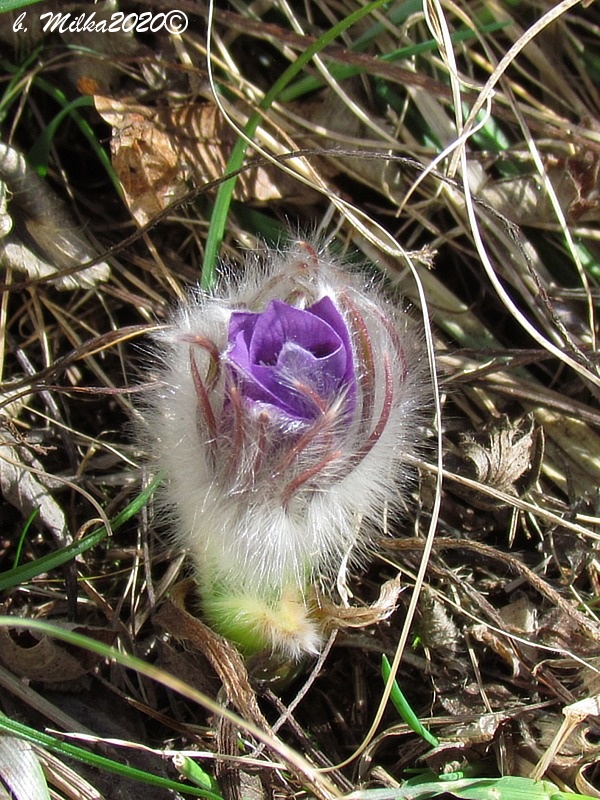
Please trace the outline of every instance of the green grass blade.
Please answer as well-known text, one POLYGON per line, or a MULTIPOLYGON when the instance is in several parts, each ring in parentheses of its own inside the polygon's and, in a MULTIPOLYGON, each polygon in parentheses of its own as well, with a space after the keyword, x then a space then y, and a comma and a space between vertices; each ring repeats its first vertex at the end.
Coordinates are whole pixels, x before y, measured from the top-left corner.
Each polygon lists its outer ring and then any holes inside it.
POLYGON ((453 794, 462 800, 565 800, 568 796, 569 800, 593 800, 590 796, 575 794, 566 794, 558 790, 555 784, 545 780, 539 781, 524 777, 505 776, 496 778, 480 778, 469 781, 470 785, 464 786, 457 791, 449 790, 453 794))
MULTIPOLYGON (((77 107, 94 105, 93 98, 85 96, 72 101, 59 89, 44 79, 36 76, 34 83, 40 89, 50 96, 62 109, 51 123, 54 127, 53 134, 67 112, 75 123, 106 171, 113 185, 121 197, 123 196, 122 186, 107 153, 98 141, 92 127, 77 111, 77 107)), ((0 122, 3 119, 10 105, 21 97, 22 93, 21 78, 32 63, 37 63, 40 48, 20 66, 16 67, 5 60, 0 61, 1 68, 13 76, 0 102, 0 122)), ((51 140, 47 128, 39 138, 28 158, 30 162, 32 158, 38 162, 33 164, 43 176, 47 159, 47 153, 51 140)))
MULTIPOLYGON (((399 687, 396 681, 394 680, 390 696, 390 699, 401 717, 413 732, 417 734, 433 747, 439 746, 439 740, 425 728, 415 714, 399 687)), ((386 655, 382 653, 382 676, 385 683, 389 680, 391 673, 391 668, 390 663, 386 655)))
POLYGON ((0 60, 0 68, 2 71, 12 75, 6 86, 0 102, 0 122, 3 122, 7 112, 13 102, 17 101, 22 98, 23 90, 23 86, 22 82, 26 73, 32 65, 38 62, 42 48, 38 47, 29 55, 23 63, 16 67, 4 59, 0 60))
MULTIPOLYGON (((15 567, 0 574, 0 592, 21 584, 60 566, 73 559, 100 543, 109 534, 103 525, 97 530, 77 541, 30 563, 15 567)), ((123 509, 114 519, 111 523, 112 530, 116 530, 125 522, 140 511, 158 487, 162 479, 162 475, 158 474, 152 482, 123 509)))
MULTIPOLYGON (((135 671, 141 675, 162 685, 204 708, 213 714, 226 719, 272 749, 312 784, 315 779, 314 767, 299 752, 258 725, 243 719, 231 710, 202 692, 192 687, 183 680, 167 673, 162 669, 137 657, 84 635, 38 619, 26 619, 4 615, 0 617, 0 626, 39 631, 47 635, 69 643, 75 647, 80 647, 135 671)), ((331 796, 337 794, 333 786, 324 775, 319 780, 319 785, 331 796)))
MULTIPOLYGON (((91 125, 78 113, 76 109, 71 109, 71 117, 77 126, 90 145, 93 151, 106 171, 113 185, 121 197, 123 194, 123 190, 119 179, 114 170, 109 156, 105 150, 98 141, 91 125)), ((37 86, 51 96, 56 102, 64 107, 69 106, 69 101, 62 91, 45 80, 38 77, 35 82, 37 86)), ((81 98, 81 100, 92 100, 92 98, 81 98)), ((89 104, 83 103, 80 105, 87 105, 89 104)), ((89 105, 93 105, 93 100, 89 105)))
POLYGON ((436 797, 450 795, 463 800, 592 800, 591 796, 561 792, 556 785, 548 781, 535 781, 529 778, 508 776, 488 778, 471 778, 461 777, 450 780, 444 780, 444 774, 437 777, 431 771, 407 781, 400 788, 363 790, 352 792, 344 800, 429 800, 436 797))
MULTIPOLYGON (((406 46, 379 56, 374 60, 388 63, 409 58, 432 51, 439 47, 439 43, 432 39, 425 42, 406 46)), ((289 102, 307 93, 320 89, 326 84, 322 77, 309 75, 300 79, 284 90, 279 97, 280 102, 289 102)), ((484 26, 476 32, 471 29, 464 29, 454 32, 451 36, 451 40, 455 43, 469 40, 475 38, 478 33, 494 32, 505 27, 510 23, 504 22, 495 22, 484 26)), ((338 81, 344 80, 366 72, 366 67, 344 64, 329 64, 328 69, 331 76, 338 81)))
MULTIPOLYGON (((386 0, 374 0, 351 14, 328 30, 304 51, 280 76, 266 93, 259 105, 259 110, 251 115, 243 129, 248 139, 252 139, 263 117, 263 112, 268 110, 281 93, 312 58, 343 32, 376 9, 385 4, 386 0)), ((206 244, 201 281, 202 288, 207 289, 213 286, 215 278, 215 267, 224 232, 233 193, 238 178, 232 178, 220 184, 212 215, 206 244)), ((241 168, 245 154, 249 145, 245 139, 239 138, 233 148, 226 167, 225 175, 241 168)))
POLYGON ((179 772, 189 781, 199 787, 214 794, 222 800, 222 796, 218 782, 208 773, 204 770, 202 766, 193 759, 187 756, 176 756, 176 766, 179 772))
POLYGON ((186 786, 177 781, 164 778, 91 752, 34 729, 0 714, 0 731, 6 734, 17 737, 51 751, 87 764, 93 767, 142 783, 213 800, 222 800, 221 796, 205 789, 186 786))
POLYGON ((29 164, 37 170, 39 174, 43 177, 47 174, 49 153, 54 138, 59 127, 64 119, 70 115, 76 109, 83 106, 92 107, 94 106, 93 98, 88 96, 80 96, 71 101, 66 103, 63 107, 47 125, 30 150, 27 157, 29 164))
POLYGON ((18 10, 26 6, 34 4, 42 0, 0 0, 0 14, 10 11, 18 10))
POLYGON ((39 508, 35 508, 31 513, 25 523, 18 542, 13 564, 15 568, 18 566, 21 554, 27 535, 32 524, 38 515, 39 513, 39 508))

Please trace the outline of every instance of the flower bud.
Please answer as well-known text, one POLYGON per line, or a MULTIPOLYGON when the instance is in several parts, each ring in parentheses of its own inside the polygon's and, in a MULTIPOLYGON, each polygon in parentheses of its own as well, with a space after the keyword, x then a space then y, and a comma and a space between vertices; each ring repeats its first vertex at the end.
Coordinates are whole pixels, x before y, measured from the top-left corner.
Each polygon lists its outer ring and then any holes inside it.
POLYGON ((369 550, 369 537, 388 507, 399 506, 406 467, 402 460, 415 449, 424 381, 418 342, 403 313, 348 271, 300 240, 281 253, 272 253, 263 265, 249 264, 239 285, 214 295, 200 294, 181 307, 170 326, 158 337, 159 387, 145 409, 150 448, 165 474, 166 501, 176 512, 176 542, 191 554, 205 617, 213 627, 249 653, 269 649, 292 658, 318 650, 322 637, 311 586, 330 586, 348 563, 358 564, 369 550))

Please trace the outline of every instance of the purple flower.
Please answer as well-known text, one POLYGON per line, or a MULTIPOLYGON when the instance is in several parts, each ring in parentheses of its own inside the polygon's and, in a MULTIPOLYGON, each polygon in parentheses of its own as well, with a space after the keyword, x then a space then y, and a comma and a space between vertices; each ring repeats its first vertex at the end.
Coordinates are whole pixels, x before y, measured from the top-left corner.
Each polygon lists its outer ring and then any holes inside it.
POLYGON ((235 379, 246 400, 274 407, 287 416, 302 420, 310 420, 322 413, 341 395, 345 397, 346 411, 351 413, 355 405, 356 385, 352 350, 348 330, 343 318, 328 296, 303 310, 277 300, 271 301, 263 313, 233 312, 230 319, 228 360, 235 374, 235 379))

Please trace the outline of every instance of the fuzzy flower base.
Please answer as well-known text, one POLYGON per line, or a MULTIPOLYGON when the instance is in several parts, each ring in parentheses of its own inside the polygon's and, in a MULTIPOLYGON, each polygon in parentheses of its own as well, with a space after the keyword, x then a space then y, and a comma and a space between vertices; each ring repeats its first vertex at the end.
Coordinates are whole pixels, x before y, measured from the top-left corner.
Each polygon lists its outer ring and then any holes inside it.
POLYGON ((174 514, 175 542, 190 553, 207 622, 249 654, 267 649, 292 660, 319 650, 323 634, 312 601, 312 585, 329 586, 342 577, 348 563, 359 564, 369 549, 370 532, 382 521, 384 509, 397 506, 402 499, 404 455, 414 452, 425 384, 418 342, 404 315, 378 292, 307 243, 299 240, 284 251, 271 252, 264 263, 250 261, 237 284, 214 294, 198 294, 179 309, 172 322, 156 339, 159 387, 143 410, 148 448, 165 474, 165 501, 174 514))

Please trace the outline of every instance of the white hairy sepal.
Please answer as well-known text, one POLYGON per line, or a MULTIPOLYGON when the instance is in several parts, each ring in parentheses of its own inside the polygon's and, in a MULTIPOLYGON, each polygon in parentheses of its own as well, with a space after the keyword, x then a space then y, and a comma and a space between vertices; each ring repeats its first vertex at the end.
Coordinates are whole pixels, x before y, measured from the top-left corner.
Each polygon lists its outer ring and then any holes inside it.
POLYGON ((242 281, 217 295, 198 294, 180 308, 171 325, 156 340, 159 388, 145 410, 148 445, 166 476, 165 501, 177 516, 175 538, 191 555, 204 605, 214 626, 223 633, 232 626, 254 631, 257 643, 289 654, 314 650, 319 638, 303 598, 312 582, 333 582, 351 552, 350 563, 358 563, 367 551, 372 527, 381 523, 385 509, 401 503, 406 468, 402 461, 413 452, 422 410, 424 378, 417 339, 404 315, 372 288, 301 241, 285 251, 271 253, 265 264, 247 264, 242 281), (356 408, 349 420, 344 396, 335 398, 313 423, 293 421, 264 404, 247 405, 234 393, 226 402, 226 353, 229 322, 232 311, 262 312, 273 298, 304 309, 326 296, 333 301, 350 331, 356 374, 356 408), (300 611, 280 637, 276 624, 267 632, 269 614, 276 621, 278 603, 291 596, 297 597, 300 611), (232 599, 228 607, 222 591, 214 587, 230 587, 232 599), (242 599, 252 611, 245 615, 242 599), (262 622, 251 623, 252 614, 262 622))

